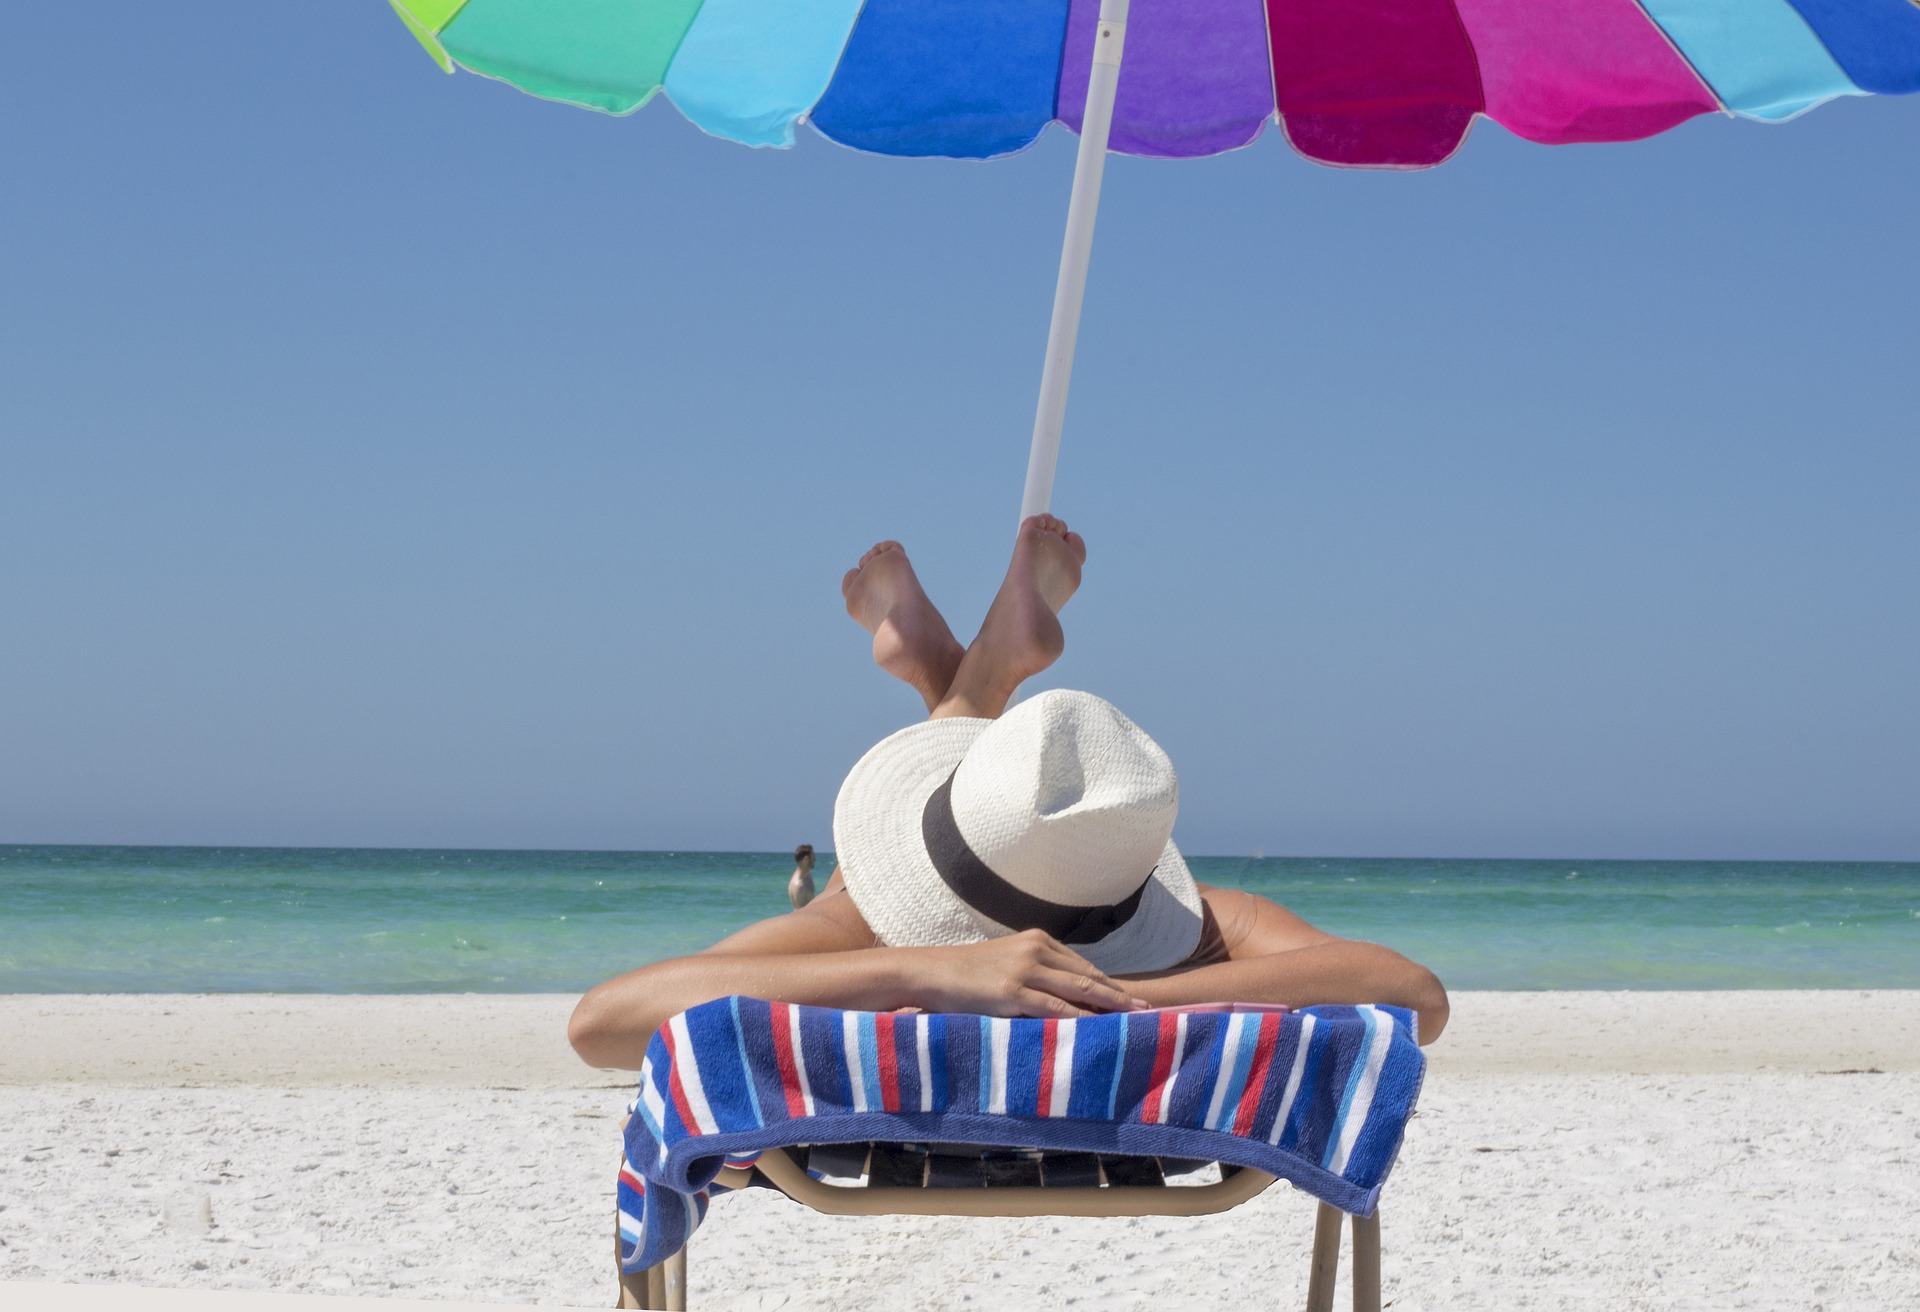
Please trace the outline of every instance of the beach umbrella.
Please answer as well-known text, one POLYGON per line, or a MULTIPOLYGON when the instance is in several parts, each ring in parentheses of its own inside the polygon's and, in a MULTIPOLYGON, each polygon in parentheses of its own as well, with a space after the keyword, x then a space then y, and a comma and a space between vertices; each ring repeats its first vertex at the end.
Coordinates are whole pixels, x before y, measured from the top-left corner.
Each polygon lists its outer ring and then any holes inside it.
POLYGON ((1447 160, 1483 114, 1525 139, 1551 144, 1640 140, 1707 112, 1779 123, 1836 97, 1920 91, 1920 0, 1132 0, 861 0, 389 0, 403 21, 447 73, 461 66, 541 96, 617 115, 634 112, 662 90, 683 115, 711 135, 755 146, 791 146, 802 123, 833 142, 876 154, 987 159, 1025 149, 1054 121, 1080 136, 1021 516, 1048 508, 1106 152, 1156 157, 1203 157, 1246 145, 1276 122, 1294 150, 1323 165, 1418 170, 1447 160))

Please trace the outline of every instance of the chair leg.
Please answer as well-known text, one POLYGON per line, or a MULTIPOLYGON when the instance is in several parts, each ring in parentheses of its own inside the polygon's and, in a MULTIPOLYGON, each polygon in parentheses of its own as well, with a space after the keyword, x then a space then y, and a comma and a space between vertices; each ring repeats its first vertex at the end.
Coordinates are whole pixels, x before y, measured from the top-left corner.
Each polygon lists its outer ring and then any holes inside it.
POLYGON ((687 1251, 685 1244, 662 1264, 664 1281, 664 1300, 661 1307, 669 1312, 685 1312, 686 1306, 687 1251))
POLYGON ((649 1300, 647 1276, 645 1272, 627 1273, 623 1271, 619 1277, 619 1297, 616 1305, 616 1309, 648 1309, 653 1306, 649 1300))
POLYGON ((665 1293, 665 1270, 664 1263, 660 1263, 646 1269, 645 1275, 647 1286, 647 1309, 665 1309, 667 1305, 665 1293))
MULTIPOLYGON (((622 1246, 619 1227, 619 1215, 616 1208, 614 1230, 617 1289, 616 1309, 636 1309, 642 1312, 662 1306, 649 1298, 647 1273, 643 1271, 629 1273, 620 1259, 622 1246)), ((623 1155, 621 1161, 622 1167, 626 1163, 623 1155)), ((623 1135, 626 1122, 622 1122, 623 1135)))
POLYGON ((1352 1275, 1354 1312, 1381 1312, 1380 1223, 1377 1211, 1373 1217, 1353 1216, 1352 1221, 1352 1275))
POLYGON ((1344 1213, 1329 1204, 1320 1203, 1317 1210, 1306 1312, 1331 1312, 1334 1294, 1344 1213))
POLYGON ((647 1294, 647 1282, 645 1272, 628 1273, 621 1260, 621 1242, 617 1212, 614 1233, 615 1266, 617 1285, 616 1309, 649 1309, 659 1305, 649 1301, 647 1294))

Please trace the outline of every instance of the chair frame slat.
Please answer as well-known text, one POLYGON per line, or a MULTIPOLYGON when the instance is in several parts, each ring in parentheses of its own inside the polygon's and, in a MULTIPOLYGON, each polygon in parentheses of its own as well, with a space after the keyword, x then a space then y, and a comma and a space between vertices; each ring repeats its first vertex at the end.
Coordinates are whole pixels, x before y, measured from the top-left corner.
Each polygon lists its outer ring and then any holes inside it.
MULTIPOLYGON (((783 1151, 764 1153, 752 1169, 791 1199, 827 1215, 944 1215, 1021 1217, 1054 1216, 1130 1217, 1145 1216, 1200 1216, 1226 1211, 1265 1191, 1278 1177, 1255 1169, 1240 1169, 1214 1184, 1190 1186, 937 1189, 893 1187, 854 1187, 829 1185, 815 1179, 783 1151)), ((753 1172, 726 1168, 715 1182, 727 1188, 745 1188, 751 1183, 753 1172)))

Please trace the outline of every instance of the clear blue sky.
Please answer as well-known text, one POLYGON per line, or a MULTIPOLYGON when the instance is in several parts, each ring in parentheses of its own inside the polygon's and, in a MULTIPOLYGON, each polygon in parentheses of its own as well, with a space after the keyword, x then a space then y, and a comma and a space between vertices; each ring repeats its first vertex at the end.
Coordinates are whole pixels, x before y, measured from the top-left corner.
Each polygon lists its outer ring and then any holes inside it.
MULTIPOLYGON (((997 581, 1015 515, 1073 153, 1067 134, 993 165, 867 158, 808 137, 791 153, 752 151, 702 137, 663 102, 617 121, 434 69, 383 4, 160 6, 113 2, 9 11, 0 129, 0 841, 755 848, 830 841, 830 804, 845 768, 919 704, 872 668, 836 593, 840 573, 877 536, 903 538, 937 600, 970 633, 997 581)), ((1483 122, 1453 163, 1415 176, 1329 172, 1294 158, 1274 132, 1234 156, 1180 164, 1117 159, 1109 171, 1056 504, 1093 551, 1052 682, 1112 697, 1169 748, 1184 781, 1180 840, 1196 853, 1920 858, 1919 98, 1832 104, 1784 128, 1706 119, 1639 145, 1542 149, 1483 122)))

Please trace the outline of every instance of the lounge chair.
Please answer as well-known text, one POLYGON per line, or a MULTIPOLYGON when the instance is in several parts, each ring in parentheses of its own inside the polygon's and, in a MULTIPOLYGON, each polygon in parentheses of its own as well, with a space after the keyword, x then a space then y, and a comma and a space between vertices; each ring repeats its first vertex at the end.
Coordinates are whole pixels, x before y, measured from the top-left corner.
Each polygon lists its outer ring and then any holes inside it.
POLYGON ((686 1307, 686 1241, 712 1194, 765 1186, 821 1213, 846 1215, 1065 1216, 1194 1216, 1228 1211, 1284 1178, 1319 1199, 1307 1297, 1308 1312, 1330 1312, 1344 1219, 1353 1216, 1352 1289, 1355 1312, 1378 1312, 1381 1303, 1378 1198, 1425 1071, 1410 1013, 1391 1008, 1185 1009, 1064 1022, 877 1015, 724 998, 674 1018, 653 1041, 627 1126, 615 1228, 621 1308, 686 1307), (1206 1183, 1171 1183, 1176 1178, 1218 1173, 1206 1183))

